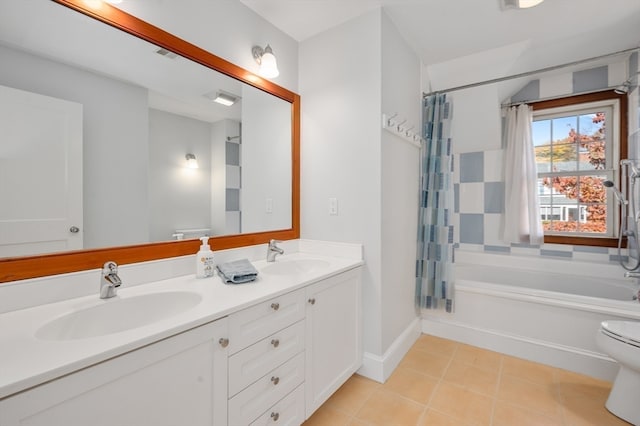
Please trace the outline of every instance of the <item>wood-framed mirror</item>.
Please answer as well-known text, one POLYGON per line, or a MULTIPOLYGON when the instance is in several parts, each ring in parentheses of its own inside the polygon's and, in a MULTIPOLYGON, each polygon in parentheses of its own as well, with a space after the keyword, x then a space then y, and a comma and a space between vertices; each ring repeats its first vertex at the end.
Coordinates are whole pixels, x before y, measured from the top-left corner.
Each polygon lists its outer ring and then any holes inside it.
MULTIPOLYGON (((52 2, 80 13, 152 44, 210 69, 226 75, 262 92, 267 93, 289 103, 291 117, 290 126, 291 148, 290 154, 291 180, 290 227, 231 235, 214 236, 209 239, 213 250, 218 250, 265 243, 272 239, 285 240, 299 238, 300 232, 299 202, 300 196, 300 171, 299 160, 300 138, 300 96, 256 75, 159 28, 105 3, 98 1, 99 7, 92 8, 91 3, 83 0, 52 0, 52 2)), ((197 238, 179 241, 166 241, 147 243, 121 245, 51 253, 29 256, 16 256, 0 257, 0 283, 24 279, 98 268, 107 260, 113 260, 120 264, 125 264, 193 254, 197 251, 199 244, 197 238)))

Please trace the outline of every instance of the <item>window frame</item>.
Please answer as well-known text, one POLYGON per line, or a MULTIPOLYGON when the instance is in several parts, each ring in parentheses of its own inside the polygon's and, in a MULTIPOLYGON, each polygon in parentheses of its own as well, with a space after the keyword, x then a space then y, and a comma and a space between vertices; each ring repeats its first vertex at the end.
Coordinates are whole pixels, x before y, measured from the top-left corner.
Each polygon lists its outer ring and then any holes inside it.
MULTIPOLYGON (((610 101, 617 104, 614 108, 614 124, 611 129, 613 140, 618 142, 613 148, 613 156, 610 169, 613 169, 614 181, 619 183, 619 165, 621 160, 627 159, 628 107, 628 100, 626 94, 618 94, 611 90, 577 95, 530 103, 533 110, 534 116, 551 115, 564 109, 574 111, 580 111, 580 104, 586 104, 610 101), (541 111, 552 110, 547 114, 541 111)), ((619 227, 621 211, 620 206, 615 204, 614 211, 618 213, 613 236, 574 235, 544 234, 544 243, 613 247, 617 247, 618 243, 619 227)))

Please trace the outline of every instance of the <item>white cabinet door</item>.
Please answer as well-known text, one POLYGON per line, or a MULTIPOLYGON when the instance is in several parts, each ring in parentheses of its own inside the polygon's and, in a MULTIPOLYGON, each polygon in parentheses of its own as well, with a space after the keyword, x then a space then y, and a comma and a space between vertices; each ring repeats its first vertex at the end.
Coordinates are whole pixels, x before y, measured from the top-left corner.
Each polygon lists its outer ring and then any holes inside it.
POLYGON ((11 88, 0 85, 0 257, 35 254, 83 248, 82 147, 82 105, 76 103, 11 88))
POLYGON ((362 364, 361 274, 361 268, 357 268, 307 287, 306 346, 306 371, 305 378, 306 400, 306 412, 307 418, 335 392, 362 364))
POLYGON ((60 426, 173 425, 227 425, 227 349, 220 346, 219 339, 227 337, 226 317, 216 321, 71 374, 0 401, 0 424, 4 426, 27 425, 60 426))

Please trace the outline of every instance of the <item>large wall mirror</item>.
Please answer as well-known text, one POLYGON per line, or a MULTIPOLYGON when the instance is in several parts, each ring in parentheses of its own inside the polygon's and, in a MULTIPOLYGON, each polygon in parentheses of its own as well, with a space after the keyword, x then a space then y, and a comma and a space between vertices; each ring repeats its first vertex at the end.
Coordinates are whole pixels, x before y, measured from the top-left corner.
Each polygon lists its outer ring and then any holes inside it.
POLYGON ((28 1, 7 2, 0 19, 0 139, 0 282, 101 267, 104 260, 129 263, 196 253, 200 236, 209 235, 214 250, 264 243, 271 239, 299 238, 299 96, 105 3, 79 0, 28 1), (224 105, 213 101, 220 95, 232 105, 224 105), (191 167, 194 157, 198 168, 191 167))

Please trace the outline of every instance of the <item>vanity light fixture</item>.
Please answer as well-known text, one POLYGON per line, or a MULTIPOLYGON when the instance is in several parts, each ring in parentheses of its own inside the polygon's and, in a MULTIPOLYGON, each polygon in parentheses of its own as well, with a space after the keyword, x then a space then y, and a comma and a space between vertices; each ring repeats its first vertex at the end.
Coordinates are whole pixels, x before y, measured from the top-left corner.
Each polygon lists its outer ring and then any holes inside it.
POLYGON ((272 49, 268 43, 264 49, 259 46, 255 46, 252 48, 252 52, 254 59, 260 66, 258 73, 263 77, 268 78, 274 78, 279 75, 279 71, 277 67, 276 59, 273 53, 272 49))
POLYGON ((545 0, 501 0, 501 5, 503 10, 508 9, 524 9, 533 7, 538 5, 545 0))
POLYGON ((213 102, 215 102, 226 106, 230 106, 234 104, 237 100, 237 98, 230 94, 222 92, 218 92, 213 100, 213 102))
POLYGON ((189 153, 185 155, 186 161, 186 167, 192 169, 196 169, 199 167, 196 159, 195 155, 191 153, 189 153))

